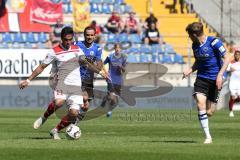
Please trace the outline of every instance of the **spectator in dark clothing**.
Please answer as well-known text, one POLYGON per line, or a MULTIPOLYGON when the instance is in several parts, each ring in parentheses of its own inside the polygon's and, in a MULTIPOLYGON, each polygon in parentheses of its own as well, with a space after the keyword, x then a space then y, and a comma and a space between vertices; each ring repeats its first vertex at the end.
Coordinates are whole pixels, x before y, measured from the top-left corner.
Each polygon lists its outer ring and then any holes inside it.
POLYGON ((158 29, 156 27, 155 23, 151 23, 150 28, 147 29, 145 34, 144 43, 147 44, 151 45, 156 44, 160 44, 162 43, 161 40, 160 34, 158 29))
POLYGON ((157 27, 158 25, 158 20, 154 15, 153 13, 150 13, 149 18, 148 16, 145 20, 144 28, 147 29, 149 28, 151 23, 154 23, 157 27))
POLYGON ((55 26, 54 24, 52 31, 53 29, 53 37, 54 35, 53 40, 59 41, 60 43, 61 39, 61 31, 64 25, 62 24, 61 19, 58 19, 56 22, 55 26))

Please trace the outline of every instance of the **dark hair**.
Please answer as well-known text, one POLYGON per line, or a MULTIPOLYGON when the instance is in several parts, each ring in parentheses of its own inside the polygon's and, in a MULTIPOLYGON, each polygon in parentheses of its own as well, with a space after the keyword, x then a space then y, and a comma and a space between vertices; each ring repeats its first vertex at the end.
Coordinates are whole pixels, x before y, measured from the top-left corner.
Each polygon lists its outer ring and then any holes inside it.
POLYGON ((200 22, 194 22, 190 24, 186 27, 186 32, 189 32, 187 33, 191 35, 196 34, 194 35, 199 36, 203 35, 203 24, 200 22))
POLYGON ((84 35, 86 35, 86 31, 89 30, 93 30, 95 35, 96 31, 95 27, 89 26, 85 28, 84 31, 84 35))
POLYGON ((115 47, 120 46, 121 48, 121 44, 119 43, 114 43, 114 48, 117 48, 115 47))
POLYGON ((63 28, 61 32, 61 38, 62 38, 66 35, 70 34, 74 35, 74 32, 72 28, 73 27, 67 26, 63 28))

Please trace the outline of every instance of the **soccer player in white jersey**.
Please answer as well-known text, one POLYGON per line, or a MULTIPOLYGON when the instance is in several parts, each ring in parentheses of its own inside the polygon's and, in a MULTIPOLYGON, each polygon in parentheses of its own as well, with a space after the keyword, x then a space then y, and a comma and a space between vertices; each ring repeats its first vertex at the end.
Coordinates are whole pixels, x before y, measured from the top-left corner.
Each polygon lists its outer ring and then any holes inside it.
MULTIPOLYGON (((76 88, 81 88, 81 78, 79 70, 79 65, 86 65, 95 72, 99 73, 99 70, 85 60, 84 54, 78 46, 72 45, 74 33, 72 27, 64 27, 61 32, 61 37, 62 43, 52 49, 47 55, 43 61, 32 73, 27 79, 23 81, 19 84, 19 88, 22 89, 26 88, 29 84, 31 80, 38 76, 49 64, 52 64, 52 73, 55 73, 55 75, 65 77, 62 84, 57 78, 54 90, 54 105, 60 107, 65 103, 66 103, 69 108, 67 115, 62 117, 61 121, 55 128, 50 131, 50 135, 55 139, 61 139, 59 135, 59 131, 68 126, 71 122, 75 122, 77 116, 83 103, 83 97, 81 94, 81 89, 75 92, 69 91, 66 94, 65 88, 73 86, 78 86, 76 88), (62 67, 68 63, 71 64, 76 64, 77 68, 73 68, 73 70, 67 72, 67 75, 63 72, 67 69, 62 67)), ((105 79, 108 76, 103 73, 100 73, 105 79)))
POLYGON ((196 80, 194 84, 194 93, 193 95, 196 101, 198 109, 198 115, 199 121, 202 127, 205 134, 205 139, 204 144, 212 143, 212 137, 210 133, 208 121, 208 116, 212 115, 215 109, 216 104, 218 101, 219 91, 221 90, 222 86, 223 79, 223 75, 229 63, 229 58, 226 54, 226 50, 222 43, 220 39, 210 36, 206 36, 203 31, 203 24, 199 22, 193 22, 186 27, 186 30, 189 36, 192 41, 192 48, 194 55, 195 61, 192 67, 189 68, 183 72, 183 78, 185 78, 195 71, 197 71, 197 76, 196 80))
POLYGON ((229 64, 227 71, 231 72, 230 73, 229 86, 230 93, 231 95, 229 103, 229 108, 230 112, 229 115, 230 117, 234 117, 233 109, 234 103, 238 100, 239 102, 240 96, 240 51, 235 51, 234 56, 234 62, 229 64))

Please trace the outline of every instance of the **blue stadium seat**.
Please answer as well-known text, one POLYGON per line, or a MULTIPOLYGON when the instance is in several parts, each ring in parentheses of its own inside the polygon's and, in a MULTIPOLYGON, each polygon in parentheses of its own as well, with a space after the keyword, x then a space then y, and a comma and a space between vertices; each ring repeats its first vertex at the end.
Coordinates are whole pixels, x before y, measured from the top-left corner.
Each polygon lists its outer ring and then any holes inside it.
POLYGON ((37 42, 35 38, 33 33, 32 32, 28 32, 30 33, 27 33, 26 38, 26 42, 34 43, 37 42))
POLYGON ((176 54, 174 56, 174 62, 180 64, 184 64, 184 60, 182 55, 176 54))
POLYGON ((10 33, 3 33, 2 37, 2 41, 8 43, 12 42, 12 37, 10 33))
POLYGON ((16 42, 21 43, 25 42, 22 34, 18 32, 19 33, 14 33, 13 36, 13 42, 16 42))
POLYGON ((64 14, 68 14, 68 4, 63 4, 62 6, 62 10, 64 14))
POLYGON ((15 42, 13 43, 11 48, 16 49, 20 49, 21 47, 20 48, 20 43, 15 42))
POLYGON ((101 12, 105 14, 109 14, 113 12, 112 11, 109 4, 105 3, 103 3, 102 6, 101 12))
POLYGON ((40 41, 37 45, 39 49, 43 49, 47 48, 45 44, 46 43, 41 43, 40 41))
POLYGON ((141 37, 137 34, 132 34, 129 36, 130 42, 134 43, 138 43, 138 44, 142 43, 141 37))
POLYGON ((121 5, 117 4, 114 4, 113 6, 113 10, 120 14, 123 14, 124 13, 121 8, 121 5))
POLYGON ((128 53, 128 57, 127 62, 130 63, 138 63, 140 61, 137 60, 137 56, 134 54, 130 53, 129 55, 128 53))
POLYGON ((32 49, 33 47, 31 43, 27 42, 28 43, 24 43, 24 48, 28 49, 32 49))
POLYGON ((136 47, 132 47, 127 51, 130 53, 139 54, 140 53, 140 49, 136 47))
POLYGON ((71 4, 70 2, 67 6, 67 13, 72 13, 73 11, 73 9, 71 4))
POLYGON ((102 3, 102 0, 89 0, 89 3, 102 3))
POLYGON ((123 11, 124 9, 124 13, 129 13, 133 11, 132 7, 129 5, 122 5, 124 6, 123 11))
POLYGON ((102 0, 102 3, 113 4, 115 3, 115 0, 102 0))
POLYGON ((152 60, 153 63, 158 63, 159 62, 158 57, 158 53, 157 52, 153 52, 152 54, 152 58, 151 56, 152 60))
POLYGON ((152 45, 151 50, 152 48, 152 53, 154 53, 163 54, 164 52, 161 45, 157 44, 156 45, 152 45))
POLYGON ((165 44, 164 47, 165 54, 166 53, 171 54, 175 54, 175 52, 173 48, 174 47, 169 44, 165 44))
POLYGON ((172 59, 171 55, 167 54, 163 54, 162 59, 162 63, 173 64, 174 63, 172 59))
POLYGON ((128 34, 124 33, 120 34, 118 36, 118 41, 121 43, 129 42, 128 38, 128 34))
POLYGON ((108 34, 107 39, 107 43, 117 43, 118 42, 117 37, 115 34, 108 34))
POLYGON ((149 47, 151 46, 146 45, 142 45, 140 48, 140 52, 143 53, 144 53, 148 54, 152 52, 151 48, 149 47))
POLYGON ((101 9, 97 3, 92 3, 90 6, 90 12, 92 13, 96 13, 97 14, 101 13, 101 9))
POLYGON ((41 32, 37 34, 38 40, 38 42, 45 43, 47 40, 47 34, 43 32, 41 32))
POLYGON ((118 4, 123 4, 124 2, 124 0, 115 0, 115 3, 118 4))
POLYGON ((151 62, 150 59, 149 55, 150 56, 149 54, 141 53, 140 56, 140 62, 145 63, 151 62))
POLYGON ((71 2, 71 0, 62 0, 63 4, 67 4, 71 2))

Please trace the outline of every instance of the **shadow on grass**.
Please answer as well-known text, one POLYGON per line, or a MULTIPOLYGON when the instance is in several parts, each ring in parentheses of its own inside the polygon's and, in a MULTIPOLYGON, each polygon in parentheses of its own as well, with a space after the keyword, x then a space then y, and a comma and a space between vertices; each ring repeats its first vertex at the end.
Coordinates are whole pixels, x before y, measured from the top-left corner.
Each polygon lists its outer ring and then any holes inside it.
POLYGON ((140 142, 155 143, 159 143, 157 142, 164 143, 197 143, 197 141, 187 140, 151 140, 149 141, 138 141, 136 142, 140 142))

